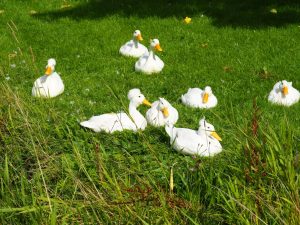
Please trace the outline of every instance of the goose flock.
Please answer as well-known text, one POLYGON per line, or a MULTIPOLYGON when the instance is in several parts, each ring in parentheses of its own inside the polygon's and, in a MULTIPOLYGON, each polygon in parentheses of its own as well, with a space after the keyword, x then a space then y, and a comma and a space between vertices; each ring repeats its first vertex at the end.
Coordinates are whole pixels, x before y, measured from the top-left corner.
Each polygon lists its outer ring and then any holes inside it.
MULTIPOLYGON (((178 128, 174 126, 179 118, 179 113, 166 99, 160 98, 151 104, 145 97, 137 87, 128 92, 128 96, 129 103, 128 114, 124 112, 109 113, 95 116, 92 116, 89 120, 81 122, 80 125, 96 132, 103 132, 112 133, 116 131, 130 130, 134 131, 143 130, 147 127, 147 124, 157 127, 164 126, 166 134, 170 137, 170 145, 177 151, 186 155, 213 156, 223 151, 220 143, 221 139, 215 130, 214 126, 207 122, 205 118, 200 118, 198 131, 186 128, 178 128), (146 117, 139 112, 137 108, 143 104, 151 108, 146 112, 146 117)), ((147 74, 160 73, 164 67, 164 62, 155 54, 162 51, 159 39, 151 39, 149 49, 139 42, 143 40, 141 30, 134 31, 132 39, 119 48, 119 53, 125 56, 139 58, 135 64, 135 71, 147 74)), ((37 79, 34 83, 32 90, 32 95, 36 97, 50 98, 55 97, 63 93, 64 89, 64 84, 59 74, 55 72, 56 61, 52 57, 48 61, 44 75, 37 79)), ((204 109, 209 109, 217 106, 218 101, 210 86, 205 86, 203 90, 199 88, 189 88, 187 92, 181 96, 181 102, 188 107, 204 109)), ((275 84, 268 97, 268 101, 274 104, 286 106, 288 107, 298 102, 300 98, 300 92, 292 86, 292 82, 282 80, 275 84)), ((184 22, 189 23, 191 18, 186 18, 184 22)))

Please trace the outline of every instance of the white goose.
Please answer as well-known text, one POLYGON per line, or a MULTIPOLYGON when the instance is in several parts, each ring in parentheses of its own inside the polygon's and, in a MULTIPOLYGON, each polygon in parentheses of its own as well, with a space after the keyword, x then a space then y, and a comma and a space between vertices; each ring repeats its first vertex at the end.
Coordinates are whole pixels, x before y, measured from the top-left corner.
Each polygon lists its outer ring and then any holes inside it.
POLYGON ((55 67, 56 63, 55 59, 51 58, 50 58, 46 67, 46 70, 45 75, 37 79, 34 83, 32 90, 32 95, 38 97, 45 97, 50 98, 55 97, 63 93, 64 89, 64 85, 62 80, 58 73, 55 72, 55 67))
POLYGON ((165 129, 170 138, 170 143, 174 149, 181 153, 190 155, 209 156, 214 156, 222 151, 222 147, 220 143, 221 139, 215 131, 214 126, 210 124, 203 118, 199 123, 199 127, 198 131, 190 129, 184 128, 178 128, 174 127, 171 123, 166 124, 165 129))
POLYGON ((149 124, 150 124, 156 127, 163 126, 168 122, 174 124, 177 122, 178 118, 178 112, 168 101, 163 98, 158 98, 160 99, 154 102, 153 102, 151 107, 146 113, 146 118, 149 124))
POLYGON ((137 107, 142 104, 150 106, 152 105, 146 100, 144 96, 139 89, 131 89, 128 94, 128 99, 130 100, 129 107, 129 115, 123 112, 103 114, 98 116, 92 116, 88 121, 80 122, 81 126, 89 128, 96 132, 104 131, 108 133, 112 133, 116 131, 131 130, 136 131, 139 129, 143 130, 147 127, 147 122, 143 115, 137 110, 137 107))
POLYGON ((135 70, 138 72, 146 73, 147 74, 158 73, 162 70, 164 66, 164 62, 157 56, 155 55, 154 51, 162 51, 162 49, 160 46, 159 40, 157 39, 153 39, 152 41, 151 39, 150 45, 149 52, 140 57, 138 61, 135 64, 135 70))
POLYGON ((268 100, 272 103, 280 105, 289 106, 290 106, 298 102, 300 98, 300 92, 296 89, 292 87, 292 82, 288 82, 285 80, 277 82, 274 86, 273 89, 270 93, 268 97, 268 100))
POLYGON ((189 106, 195 108, 212 108, 216 106, 217 104, 217 100, 216 96, 212 93, 212 90, 210 86, 206 86, 204 90, 202 90, 198 88, 190 88, 188 91, 188 92, 181 96, 182 103, 187 106, 189 106))
POLYGON ((121 47, 119 51, 122 55, 133 57, 141 57, 143 54, 148 53, 148 49, 143 45, 138 42, 143 40, 140 30, 135 30, 137 31, 134 31, 132 40, 129 41, 122 46, 121 47))

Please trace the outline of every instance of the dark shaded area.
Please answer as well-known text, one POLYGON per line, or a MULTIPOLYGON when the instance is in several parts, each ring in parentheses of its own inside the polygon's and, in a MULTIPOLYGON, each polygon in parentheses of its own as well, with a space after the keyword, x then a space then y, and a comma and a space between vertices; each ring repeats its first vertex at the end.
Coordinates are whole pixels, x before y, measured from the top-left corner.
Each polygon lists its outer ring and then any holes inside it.
POLYGON ((142 18, 154 16, 162 18, 173 17, 183 18, 187 16, 191 17, 203 14, 211 18, 215 26, 221 26, 244 27, 254 28, 272 26, 278 27, 294 23, 300 23, 300 0, 90 0, 89 2, 73 7, 61 9, 56 11, 44 12, 33 16, 50 21, 56 19, 67 17, 77 20, 84 19, 97 19, 116 14, 124 17, 137 16, 142 18), (271 9, 276 9, 278 12, 270 12, 271 9))

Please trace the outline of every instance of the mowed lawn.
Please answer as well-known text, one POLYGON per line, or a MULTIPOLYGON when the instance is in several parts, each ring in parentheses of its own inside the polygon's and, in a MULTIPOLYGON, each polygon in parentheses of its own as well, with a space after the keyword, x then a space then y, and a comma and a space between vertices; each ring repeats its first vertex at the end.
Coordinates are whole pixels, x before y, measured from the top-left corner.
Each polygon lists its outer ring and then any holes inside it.
MULTIPOLYGON (((0 224, 292 224, 300 224, 300 115, 300 103, 288 108, 272 105, 266 100, 276 81, 285 80, 292 81, 295 88, 300 89, 300 4, 295 1, 238 1, 234 0, 188 1, 171 0, 153 1, 123 0, 74 1, 52 0, 29 1, 1 0, 0 8, 0 224), (197 129, 200 118, 204 117, 214 125, 222 140, 223 152, 212 158, 185 156, 171 149, 168 137, 163 128, 147 127, 145 131, 135 133, 128 131, 111 134, 93 132, 79 126, 79 122, 98 114, 128 110, 127 92, 133 88, 140 88, 150 103, 163 96, 179 111, 179 119, 176 126, 197 129), (155 75, 140 74, 133 71, 136 59, 123 57, 119 53, 120 46, 130 39, 135 29, 140 29, 147 47, 151 38, 159 38, 163 52, 158 54, 165 64, 163 71, 155 75), (56 70, 61 76, 65 85, 65 93, 53 99, 36 99, 31 96, 33 81, 43 75, 48 58, 56 58, 56 70), (181 104, 180 97, 191 87, 203 87, 210 85, 218 99, 218 107, 208 110, 190 109, 181 104), (189 25, 183 22, 185 16, 191 17, 193 21, 189 25), (169 189, 172 182, 175 190, 169 189)), ((146 106, 140 106, 139 110, 145 115, 146 106)))

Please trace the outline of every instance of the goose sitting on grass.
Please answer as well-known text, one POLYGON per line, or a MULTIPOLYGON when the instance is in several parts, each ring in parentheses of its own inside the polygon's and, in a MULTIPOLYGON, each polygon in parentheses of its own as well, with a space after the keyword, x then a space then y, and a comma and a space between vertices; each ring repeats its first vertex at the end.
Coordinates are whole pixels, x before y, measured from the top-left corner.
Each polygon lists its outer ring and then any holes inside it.
POLYGON ((166 124, 165 129, 167 133, 170 138, 170 143, 174 149, 181 153, 189 155, 208 156, 214 156, 222 151, 222 147, 220 143, 221 139, 215 131, 214 126, 207 122, 204 118, 199 121, 199 127, 198 131, 190 129, 184 128, 176 128, 173 124, 169 123, 166 124))
POLYGON ((159 40, 157 39, 153 39, 152 41, 151 39, 150 45, 149 52, 140 57, 139 59, 135 64, 135 70, 138 72, 146 73, 147 74, 158 73, 162 70, 164 66, 164 62, 157 56, 156 56, 154 52, 157 51, 162 51, 162 49, 160 46, 159 40))
POLYGON ((55 67, 56 63, 55 59, 51 58, 50 58, 46 67, 46 71, 44 75, 36 80, 34 83, 32 90, 32 95, 36 97, 43 97, 50 98, 55 97, 63 93, 64 89, 64 85, 62 80, 58 73, 55 72, 55 67))
POLYGON ((273 89, 270 93, 268 99, 271 103, 277 104, 279 105, 290 106, 298 102, 300 98, 300 94, 298 90, 292 87, 292 82, 288 82, 285 80, 277 82, 274 86, 273 89))
POLYGON ((139 89, 131 89, 128 94, 128 99, 130 100, 129 107, 129 116, 124 112, 112 113, 104 114, 97 116, 93 116, 87 121, 81 122, 80 125, 84 127, 89 128, 96 132, 104 131, 108 133, 112 133, 116 131, 130 130, 137 131, 138 129, 143 130, 147 127, 147 122, 143 115, 137 110, 137 107, 142 104, 146 105, 151 106, 151 103, 149 103, 139 89))
POLYGON ((204 90, 202 90, 198 88, 189 88, 188 92, 181 96, 182 103, 187 106, 195 108, 212 108, 216 106, 217 104, 217 100, 216 96, 212 93, 212 90, 210 86, 206 86, 204 90))
POLYGON ((121 54, 125 56, 135 57, 137 58, 142 56, 143 54, 148 53, 148 49, 143 45, 138 42, 143 40, 140 30, 136 30, 133 34, 133 38, 122 46, 121 47, 119 51, 120 53, 121 54))
POLYGON ((178 118, 178 112, 168 101, 163 98, 158 98, 160 99, 154 102, 153 102, 152 106, 146 113, 146 118, 149 124, 150 124, 156 127, 163 126, 168 122, 174 124, 177 122, 178 118))

